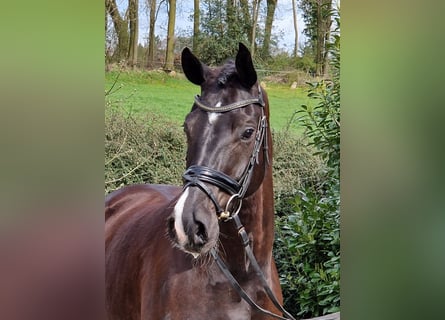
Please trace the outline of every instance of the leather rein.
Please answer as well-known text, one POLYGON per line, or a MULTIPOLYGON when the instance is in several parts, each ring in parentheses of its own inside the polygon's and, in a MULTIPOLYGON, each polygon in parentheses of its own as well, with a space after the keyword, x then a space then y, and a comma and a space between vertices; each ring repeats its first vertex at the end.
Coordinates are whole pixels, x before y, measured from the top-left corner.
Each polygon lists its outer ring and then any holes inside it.
POLYGON ((258 306, 241 287, 215 249, 211 249, 211 254, 220 269, 229 281, 231 285, 246 302, 256 311, 274 318, 284 320, 288 319, 295 320, 295 318, 284 309, 278 301, 268 284, 266 279, 253 253, 247 233, 239 218, 238 214, 241 208, 243 200, 248 189, 255 165, 259 163, 259 152, 262 145, 263 147, 265 165, 269 164, 268 152, 267 125, 267 121, 264 110, 265 104, 261 88, 262 87, 258 86, 258 97, 237 102, 228 105, 217 107, 210 107, 204 104, 198 94, 195 98, 195 105, 204 111, 211 112, 222 113, 241 108, 254 104, 261 107, 261 113, 256 134, 254 147, 248 163, 241 177, 237 181, 224 173, 205 166, 193 165, 188 168, 183 175, 184 183, 184 189, 188 187, 197 187, 207 195, 213 203, 219 220, 226 222, 232 219, 242 241, 244 249, 269 298, 273 303, 286 317, 280 316, 258 306), (213 193, 206 183, 216 186, 231 195, 224 209, 221 206, 213 193))

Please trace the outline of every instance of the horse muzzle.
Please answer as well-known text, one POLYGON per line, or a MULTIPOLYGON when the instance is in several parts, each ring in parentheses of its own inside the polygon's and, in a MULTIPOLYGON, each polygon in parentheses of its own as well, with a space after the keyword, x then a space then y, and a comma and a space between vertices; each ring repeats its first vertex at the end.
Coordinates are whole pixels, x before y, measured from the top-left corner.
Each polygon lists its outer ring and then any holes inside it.
POLYGON ((168 226, 169 234, 172 239, 178 248, 185 252, 192 254, 195 258, 210 251, 218 243, 219 229, 217 216, 213 213, 214 209, 212 204, 206 196, 196 188, 186 188, 183 193, 179 198, 170 217, 168 226))

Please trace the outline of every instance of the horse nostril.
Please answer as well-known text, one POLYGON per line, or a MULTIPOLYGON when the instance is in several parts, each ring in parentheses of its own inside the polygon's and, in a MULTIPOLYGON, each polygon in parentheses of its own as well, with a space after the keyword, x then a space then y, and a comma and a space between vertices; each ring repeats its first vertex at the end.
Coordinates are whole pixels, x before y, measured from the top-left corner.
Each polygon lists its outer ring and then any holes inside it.
POLYGON ((174 223, 175 223, 175 221, 173 217, 172 217, 168 219, 168 233, 172 239, 176 239, 176 235, 174 223))
POLYGON ((208 238, 207 232, 206 232, 204 224, 198 221, 196 221, 197 228, 196 232, 194 236, 194 241, 195 245, 200 246, 202 246, 207 242, 208 238))

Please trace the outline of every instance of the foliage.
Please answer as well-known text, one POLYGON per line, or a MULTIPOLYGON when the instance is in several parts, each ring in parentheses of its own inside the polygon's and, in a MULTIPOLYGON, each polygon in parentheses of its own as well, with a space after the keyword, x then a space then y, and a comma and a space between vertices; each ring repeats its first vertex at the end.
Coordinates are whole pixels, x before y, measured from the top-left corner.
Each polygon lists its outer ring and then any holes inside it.
POLYGON ((299 190, 308 188, 310 189, 320 185, 324 178, 323 173, 326 167, 324 161, 318 156, 314 156, 314 149, 306 144, 301 138, 298 138, 296 134, 288 130, 273 131, 273 173, 274 181, 275 209, 277 216, 285 216, 293 213, 294 207, 294 200, 299 190))
POLYGON ((339 73, 340 69, 339 30, 336 30, 330 47, 332 79, 319 81, 310 85, 309 97, 317 102, 313 108, 305 104, 295 113, 299 116, 299 122, 305 129, 305 135, 308 140, 308 145, 316 149, 315 155, 319 155, 326 162, 327 167, 323 174, 323 181, 315 187, 307 186, 299 190, 291 205, 292 213, 286 216, 276 218, 276 236, 274 253, 282 284, 286 307, 293 313, 303 317, 313 317, 338 311, 340 303, 339 287, 340 273, 340 231, 339 227, 340 183, 339 177, 340 147, 340 90, 339 73))
POLYGON ((266 68, 272 71, 291 71, 300 70, 311 74, 315 74, 315 64, 313 60, 313 56, 309 54, 304 55, 295 57, 286 52, 281 52, 272 56, 267 59, 262 60, 258 56, 255 61, 259 60, 263 68, 266 68))
POLYGON ((332 189, 323 196, 307 187, 305 192, 301 190, 298 196, 294 198, 294 213, 276 218, 276 237, 274 253, 280 276, 280 281, 282 285, 285 307, 292 313, 305 318, 317 316, 338 311, 339 303, 339 279, 340 275, 339 254, 339 200, 338 190, 332 189))
POLYGON ((314 61, 316 65, 316 73, 319 75, 325 74, 325 70, 328 51, 327 43, 329 39, 330 30, 334 13, 332 9, 332 0, 300 0, 300 9, 302 10, 303 18, 306 26, 303 32, 307 37, 307 46, 311 47, 314 53, 314 61))
POLYGON ((296 113, 302 116, 299 119, 301 123, 306 129, 305 133, 310 140, 310 144, 315 146, 319 149, 318 153, 327 160, 328 166, 338 168, 340 159, 340 64, 339 35, 334 35, 334 42, 331 46, 331 56, 332 80, 328 79, 313 83, 308 83, 310 87, 308 96, 319 102, 315 106, 307 105, 302 105, 300 109, 296 113))
POLYGON ((108 106, 106 110, 105 125, 105 193, 110 192, 126 185, 141 183, 163 183, 180 185, 184 165, 185 153, 185 139, 179 127, 157 114, 149 113, 144 117, 134 117, 130 115, 125 115, 121 110, 112 108, 108 106))
POLYGON ((286 52, 281 52, 265 60, 267 64, 267 68, 274 71, 280 71, 293 70, 294 68, 293 63, 294 65, 295 58, 291 56, 286 52))
POLYGON ((222 0, 210 1, 212 0, 205 0, 200 4, 204 9, 201 14, 200 29, 198 49, 200 59, 205 63, 209 65, 218 65, 236 54, 239 42, 248 43, 248 41, 240 11, 236 10, 230 13, 226 7, 227 2, 222 0))
POLYGON ((316 70, 316 65, 314 61, 313 57, 307 54, 300 57, 296 57, 294 61, 295 61, 293 65, 296 69, 306 71, 306 72, 311 74, 315 74, 316 70))

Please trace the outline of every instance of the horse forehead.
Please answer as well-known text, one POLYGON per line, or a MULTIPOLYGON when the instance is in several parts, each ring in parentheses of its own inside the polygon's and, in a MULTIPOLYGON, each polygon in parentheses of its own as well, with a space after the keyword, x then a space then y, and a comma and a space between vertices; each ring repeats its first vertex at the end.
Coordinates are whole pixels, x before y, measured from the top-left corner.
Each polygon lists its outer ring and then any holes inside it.
MULTIPOLYGON (((210 125, 215 125, 217 121, 220 116, 220 114, 215 112, 209 112, 208 115, 208 121, 210 125)), ((219 101, 215 106, 215 107, 219 107, 221 106, 221 102, 219 101)))

